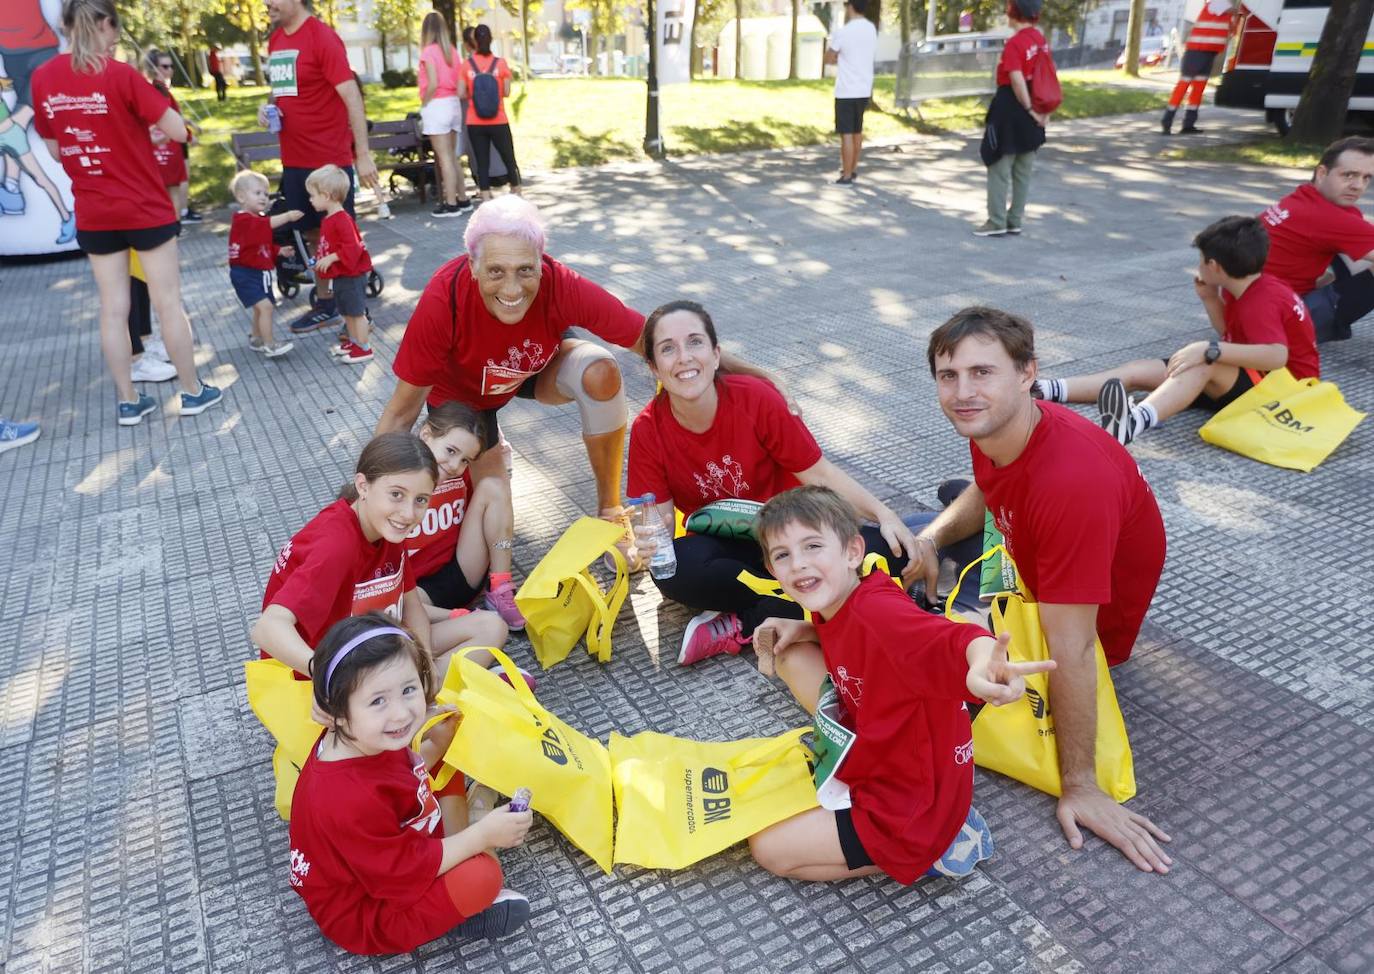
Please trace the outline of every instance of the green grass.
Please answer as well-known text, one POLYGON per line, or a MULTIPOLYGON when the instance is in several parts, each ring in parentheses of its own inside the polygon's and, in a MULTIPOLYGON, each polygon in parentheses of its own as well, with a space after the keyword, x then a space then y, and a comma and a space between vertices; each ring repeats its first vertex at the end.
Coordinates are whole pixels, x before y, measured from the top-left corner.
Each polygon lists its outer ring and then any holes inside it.
MULTIPOLYGON (((833 80, 763 82, 712 80, 662 89, 661 122, 669 154, 682 155, 819 144, 832 140, 833 80)), ((518 158, 524 171, 642 159, 645 83, 632 79, 533 79, 523 93, 518 85, 509 105, 518 158)), ((256 130, 255 110, 266 94, 262 88, 230 88, 230 98, 221 105, 208 93, 176 92, 188 117, 202 126, 201 142, 192 152, 192 198, 205 205, 226 202, 234 163, 227 150, 231 132, 256 130)), ((866 137, 883 138, 918 132, 976 128, 982 121, 984 103, 976 98, 927 101, 921 107, 921 120, 892 109, 894 77, 876 78, 875 104, 864 122, 866 137)), ((1063 72, 1064 103, 1055 118, 1066 119, 1151 110, 1163 106, 1163 92, 1122 83, 1119 73, 1099 72, 1063 72)), ((419 108, 415 90, 369 86, 366 93, 369 117, 393 120, 419 108)), ((280 167, 267 162, 259 167, 275 179, 280 167)))
POLYGON ((1214 146, 1199 146, 1175 149, 1168 154, 1170 159, 1255 164, 1271 167, 1285 167, 1309 170, 1315 168, 1324 147, 1315 144, 1293 143, 1274 137, 1269 137, 1252 141, 1214 146))

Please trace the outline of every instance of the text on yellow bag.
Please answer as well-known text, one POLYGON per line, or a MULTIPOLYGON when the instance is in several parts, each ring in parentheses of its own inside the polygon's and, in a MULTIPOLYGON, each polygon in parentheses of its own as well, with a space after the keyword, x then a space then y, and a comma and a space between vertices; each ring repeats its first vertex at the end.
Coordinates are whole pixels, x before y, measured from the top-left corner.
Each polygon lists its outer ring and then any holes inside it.
POLYGON ((818 805, 808 762, 809 751, 800 739, 810 728, 803 728, 772 738, 757 738, 728 742, 699 742, 648 731, 629 737, 611 733, 610 752, 618 817, 615 841, 615 862, 654 868, 686 868, 771 825, 818 805))
POLYGON ((1199 435, 1208 443, 1274 466, 1309 472, 1326 459, 1367 415, 1348 406, 1334 383, 1313 378, 1297 380, 1284 368, 1270 372, 1256 385, 1214 415, 1199 431, 1199 435))
MULTIPOLYGON (((1063 791, 1047 672, 1025 676, 1026 690, 1022 699, 1002 707, 984 706, 973 723, 974 760, 977 765, 1003 774, 1057 797, 1063 791)), ((1095 642, 1097 723, 1095 747, 1097 781, 1103 792, 1122 803, 1136 794, 1132 751, 1100 640, 1095 642)), ((992 631, 1011 634, 1008 656, 1011 662, 1041 661, 1051 658, 1036 604, 1017 594, 996 596, 991 604, 992 631)), ((1000 544, 966 567, 947 601, 947 617, 966 622, 952 609, 965 576, 980 563, 998 554, 1008 563, 1012 555, 1000 544)))

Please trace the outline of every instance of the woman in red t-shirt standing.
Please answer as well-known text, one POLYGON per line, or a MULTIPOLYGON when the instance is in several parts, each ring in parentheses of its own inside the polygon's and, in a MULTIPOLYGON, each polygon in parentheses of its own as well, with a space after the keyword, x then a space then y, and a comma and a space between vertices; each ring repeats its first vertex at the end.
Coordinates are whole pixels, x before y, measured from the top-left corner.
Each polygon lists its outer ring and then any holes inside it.
MULTIPOLYGON (((194 135, 191 123, 187 122, 188 142, 179 144, 170 141, 155 127, 150 129, 155 159, 172 202, 182 222, 201 223, 201 215, 189 209, 189 158, 187 146, 194 135)), ((172 108, 181 115, 181 109, 170 88, 174 67, 171 53, 151 48, 145 53, 144 66, 150 83, 167 98, 172 108)))
POLYGON ((517 194, 521 193, 521 179, 514 152, 512 135, 504 105, 504 99, 509 96, 511 88, 511 72, 505 61, 491 53, 492 34, 489 26, 482 24, 475 28, 474 34, 477 50, 461 65, 458 77, 458 98, 467 100, 468 107, 465 122, 472 145, 480 193, 483 200, 491 199, 489 168, 490 153, 494 148, 508 171, 511 191, 517 194), (491 111, 490 98, 485 91, 491 82, 478 80, 478 75, 495 78, 495 112, 491 111))
POLYGON ((129 249, 137 251, 161 325, 162 337, 181 384, 180 414, 197 415, 222 399, 219 388, 199 382, 194 361, 190 326, 182 306, 177 247, 178 219, 155 164, 149 127, 154 125, 171 140, 184 143, 188 135, 184 120, 134 68, 111 57, 120 35, 113 0, 65 0, 61 19, 70 50, 47 61, 32 76, 36 127, 52 156, 60 160, 71 181, 75 204, 78 243, 87 254, 100 295, 100 333, 104 359, 118 390, 117 422, 121 425, 136 425, 158 406, 153 397, 137 392, 131 379, 131 346, 127 326, 130 303, 129 249))
MULTIPOLYGON (((884 555, 892 572, 901 574, 917 541, 909 527, 893 511, 825 457, 809 430, 771 383, 751 376, 719 373, 720 353, 714 325, 704 308, 692 301, 673 301, 651 313, 644 324, 643 349, 651 371, 663 388, 632 423, 628 460, 628 493, 632 498, 653 492, 657 515, 671 534, 675 507, 687 516, 712 501, 733 498, 765 502, 780 492, 806 483, 830 487, 875 526, 862 529, 867 550, 884 555)), ((754 540, 689 533, 674 542, 678 570, 670 577, 653 579, 665 597, 706 610, 690 623, 684 636, 678 663, 690 664, 713 655, 740 652, 758 624, 768 617, 802 618, 798 604, 780 597, 754 540)), ((642 558, 650 559, 654 545, 647 529, 636 527, 636 541, 642 558)))
POLYGON ((1034 111, 1028 81, 1036 59, 1045 56, 1048 50, 1047 42, 1036 26, 1043 0, 1008 0, 1006 14, 1014 33, 1006 42, 996 70, 997 89, 988 109, 980 155, 987 168, 987 220, 973 231, 977 236, 998 236, 1021 233, 1035 151, 1044 144, 1047 116, 1034 111), (1006 201, 1009 187, 1011 192, 1010 207, 1006 201))

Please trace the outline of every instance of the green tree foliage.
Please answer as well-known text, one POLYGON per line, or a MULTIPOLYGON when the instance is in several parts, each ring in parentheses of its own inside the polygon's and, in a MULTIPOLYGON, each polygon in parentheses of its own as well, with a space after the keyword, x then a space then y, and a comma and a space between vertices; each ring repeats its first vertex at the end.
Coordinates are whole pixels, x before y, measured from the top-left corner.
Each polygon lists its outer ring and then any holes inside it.
POLYGON ((398 44, 403 45, 415 42, 418 23, 416 7, 416 0, 373 0, 373 14, 372 27, 378 34, 381 53, 383 70, 389 69, 388 55, 390 47, 398 44))
POLYGON ((594 74, 599 73, 599 53, 609 52, 609 41, 617 35, 625 32, 627 25, 627 6, 624 0, 566 0, 565 9, 588 11, 591 18, 587 30, 587 56, 591 59, 590 72, 594 74))

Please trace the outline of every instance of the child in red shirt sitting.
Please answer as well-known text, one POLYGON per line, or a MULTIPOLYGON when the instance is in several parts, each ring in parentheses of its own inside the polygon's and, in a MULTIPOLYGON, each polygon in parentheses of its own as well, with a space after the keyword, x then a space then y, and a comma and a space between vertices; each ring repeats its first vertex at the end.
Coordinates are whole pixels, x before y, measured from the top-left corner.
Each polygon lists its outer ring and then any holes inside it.
POLYGON ((1031 390, 1035 397, 1058 402, 1097 402, 1101 415, 1100 424, 1123 445, 1190 406, 1217 412, 1259 383, 1265 373, 1284 367, 1297 379, 1321 376, 1313 322, 1304 303, 1283 280, 1263 272, 1269 249, 1269 237, 1261 220, 1252 217, 1232 216, 1214 222, 1193 239, 1201 255, 1193 284, 1217 338, 1189 343, 1168 358, 1136 360, 1100 373, 1064 379, 1038 379, 1031 390), (1142 403, 1134 404, 1129 390, 1152 390, 1142 403))
POLYGON ((369 254, 352 217, 343 206, 352 185, 349 176, 340 167, 330 164, 316 169, 307 177, 306 186, 312 207, 323 214, 314 270, 318 278, 331 284, 339 313, 344 317, 346 329, 338 345, 330 350, 340 363, 364 364, 374 357, 369 343, 370 321, 365 304, 365 289, 368 274, 373 267, 369 254))
POLYGON ((816 621, 769 619, 756 630, 755 644, 764 673, 774 666, 800 704, 814 714, 828 679, 839 698, 839 722, 856 736, 835 773, 849 794, 778 823, 750 838, 751 852, 764 869, 787 878, 821 881, 884 873, 907 885, 928 874, 965 875, 992 853, 992 838, 982 817, 972 808, 973 746, 967 702, 1010 703, 1023 696, 1024 675, 1054 669, 1054 662, 1010 663, 1007 658, 1008 635, 995 639, 978 625, 954 623, 922 609, 882 571, 858 576, 865 549, 856 513, 828 487, 804 486, 777 495, 761 510, 756 529, 769 568, 781 585, 816 621))
POLYGON ((286 354, 293 346, 292 341, 275 342, 273 334, 273 312, 276 301, 273 292, 273 271, 277 254, 294 248, 280 248, 274 243, 273 230, 302 218, 302 211, 293 210, 272 216, 268 215, 270 186, 266 177, 251 170, 241 170, 230 181, 230 188, 241 209, 233 216, 229 237, 229 259, 231 283, 242 305, 252 313, 251 348, 270 359, 286 354))
POLYGON ((325 636, 311 665, 315 705, 327 725, 303 767, 294 792, 291 811, 289 880, 326 937, 353 954, 405 953, 452 931, 463 937, 501 938, 526 922, 530 906, 525 896, 502 887, 502 867, 487 850, 521 845, 533 819, 531 813, 501 806, 469 825, 461 774, 435 798, 427 770, 438 763, 452 735, 452 720, 435 725, 414 751, 410 744, 423 725, 439 685, 429 656, 395 620, 375 612, 337 622, 325 636))

